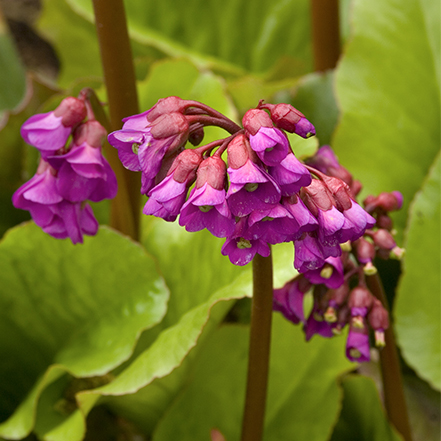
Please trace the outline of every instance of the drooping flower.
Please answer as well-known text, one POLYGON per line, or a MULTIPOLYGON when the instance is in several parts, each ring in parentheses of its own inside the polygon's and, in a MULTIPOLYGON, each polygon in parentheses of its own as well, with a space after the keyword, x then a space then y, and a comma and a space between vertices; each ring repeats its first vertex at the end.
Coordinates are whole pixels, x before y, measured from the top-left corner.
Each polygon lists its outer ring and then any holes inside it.
POLYGON ((254 240, 246 237, 247 227, 247 217, 241 217, 236 224, 235 230, 232 236, 228 237, 221 250, 222 255, 228 256, 232 264, 242 266, 248 264, 254 257, 256 253, 264 257, 268 257, 270 254, 270 249, 268 244, 264 241, 260 239, 254 240))
POLYGON ((312 179, 310 173, 302 163, 297 159, 293 153, 289 153, 281 162, 274 166, 268 168, 268 172, 274 179, 280 188, 283 196, 290 196, 298 192, 303 187, 310 186, 312 179))
POLYGON ((149 198, 143 209, 143 213, 147 215, 154 215, 168 221, 174 221, 177 217, 186 199, 188 188, 194 182, 196 175, 196 171, 202 159, 201 154, 193 150, 185 150, 178 155, 168 173, 167 177, 157 185, 151 189, 148 195, 149 198))
POLYGON ((233 234, 235 227, 235 221, 233 217, 226 201, 225 181, 226 177, 226 166, 223 160, 218 156, 212 156, 203 160, 197 172, 197 177, 195 187, 191 192, 188 201, 185 203, 180 212, 179 225, 185 226, 186 230, 192 232, 199 231, 206 228, 216 237, 226 237, 233 234))
POLYGON ((73 97, 69 97, 64 99, 54 111, 42 114, 38 114, 31 117, 22 125, 20 133, 25 141, 39 150, 43 158, 53 154, 65 145, 72 131, 81 121, 85 119, 87 112, 84 101, 73 97))
POLYGON ((276 289, 274 290, 273 303, 273 310, 280 312, 289 320, 295 324, 302 322, 306 323, 303 305, 304 295, 308 292, 312 285, 308 280, 301 275, 299 275, 285 284, 282 288, 276 289))
POLYGON ((289 143, 284 133, 280 130, 274 127, 270 117, 264 110, 256 109, 251 109, 245 113, 242 121, 245 130, 248 135, 251 147, 257 154, 263 163, 269 166, 274 166, 280 163, 286 156, 290 150, 289 143))
POLYGON ((356 362, 366 362, 370 360, 369 332, 367 326, 361 328, 353 326, 351 322, 349 332, 346 344, 346 355, 349 360, 356 362))
POLYGON ((256 210, 264 210, 280 201, 281 195, 280 190, 271 176, 253 160, 253 155, 245 135, 239 134, 232 140, 228 146, 228 161, 229 167, 227 171, 230 179, 230 186, 227 193, 227 200, 232 213, 236 216, 242 217, 247 215, 256 210))
POLYGON ((343 264, 341 258, 337 257, 329 257, 325 259, 325 264, 320 268, 313 270, 309 270, 304 272, 304 276, 313 284, 323 284, 327 287, 333 289, 339 288, 344 282, 344 277, 343 264))

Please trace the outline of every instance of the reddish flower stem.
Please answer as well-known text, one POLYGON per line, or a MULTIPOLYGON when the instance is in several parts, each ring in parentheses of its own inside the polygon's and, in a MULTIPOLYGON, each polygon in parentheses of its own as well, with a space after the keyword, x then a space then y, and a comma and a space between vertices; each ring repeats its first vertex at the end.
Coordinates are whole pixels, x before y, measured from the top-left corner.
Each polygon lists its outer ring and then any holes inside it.
POLYGON ((314 71, 323 71, 335 68, 340 54, 339 8, 338 5, 338 0, 311 0, 312 39, 314 59, 314 71))
POLYGON ((253 260, 253 293, 251 318, 249 354, 246 398, 243 418, 242 433, 241 441, 261 441, 263 433, 269 365, 273 294, 272 256, 264 257, 256 254, 253 260))
MULTIPOLYGON (((93 0, 96 27, 100 48, 101 57, 108 99, 110 118, 111 131, 119 130, 122 126, 122 118, 139 113, 135 75, 123 1, 119 0, 93 0)), ((117 150, 113 148, 107 142, 104 146, 107 158, 117 177, 118 183, 118 194, 112 202, 110 225, 138 241, 139 235, 140 185, 139 175, 123 168, 118 156, 117 150)))
MULTIPOLYGON (((385 346, 380 353, 380 361, 382 377, 385 407, 389 420, 403 437, 405 441, 412 441, 412 437, 405 398, 398 355, 392 322, 389 327, 385 332, 385 346)), ((377 274, 366 277, 367 285, 370 290, 382 303, 385 309, 390 313, 387 300, 381 280, 377 274)))

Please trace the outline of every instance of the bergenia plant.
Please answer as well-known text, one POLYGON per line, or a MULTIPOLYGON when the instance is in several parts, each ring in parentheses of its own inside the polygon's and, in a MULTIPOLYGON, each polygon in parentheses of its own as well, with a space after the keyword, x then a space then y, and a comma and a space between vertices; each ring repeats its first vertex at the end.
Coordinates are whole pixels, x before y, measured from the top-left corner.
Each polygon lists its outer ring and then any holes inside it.
POLYGON ((293 1, 247 5, 241 1, 178 4, 114 0, 45 2, 41 24, 34 25, 32 13, 18 26, 15 12, 3 7, 11 33, 22 45, 23 26, 51 37, 48 60, 62 54, 53 68, 30 73, 25 87, 19 57, 10 42, 5 46, 12 59, 0 86, 18 98, 5 109, 0 137, 6 152, 0 165, 0 197, 6 200, 4 237, 0 243, 0 355, 0 438, 7 440, 87 441, 91 440, 348 441, 353 439, 431 441, 440 437, 433 404, 440 389, 439 312, 432 293, 440 275, 434 251, 439 241, 439 84, 435 80, 438 21, 431 1, 396 6, 392 0, 355 0, 352 38, 348 38, 346 6, 337 2, 293 1), (23 81, 22 98, 13 79, 23 81), (52 73, 61 64, 61 76, 52 73))

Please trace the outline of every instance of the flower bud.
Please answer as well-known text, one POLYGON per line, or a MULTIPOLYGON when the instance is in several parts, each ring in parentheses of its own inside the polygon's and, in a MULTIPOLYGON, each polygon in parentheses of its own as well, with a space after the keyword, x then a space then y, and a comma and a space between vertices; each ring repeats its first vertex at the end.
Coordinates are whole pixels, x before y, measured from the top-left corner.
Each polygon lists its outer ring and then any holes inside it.
POLYGON ((246 112, 242 120, 243 126, 246 131, 252 135, 256 135, 260 128, 263 127, 273 128, 273 123, 271 119, 267 113, 263 110, 257 109, 251 109, 246 112))
POLYGON ((72 97, 68 97, 63 99, 59 106, 54 110, 54 116, 58 117, 62 117, 61 120, 62 124, 66 127, 73 127, 80 123, 85 118, 87 114, 87 110, 84 101, 77 98, 72 97))
POLYGON ((258 108, 264 108, 269 110, 271 115, 272 120, 277 127, 291 133, 295 133, 304 138, 308 138, 315 135, 315 128, 305 117, 302 113, 289 104, 282 103, 277 105, 269 104, 260 104, 258 108))
POLYGON ((352 316, 359 316, 357 315, 365 316, 368 310, 371 306, 373 301, 373 297, 369 290, 360 285, 351 290, 349 296, 348 305, 351 309, 352 316))
POLYGON ((176 96, 171 96, 159 100, 151 109, 147 115, 147 121, 152 122, 158 118, 162 115, 173 113, 183 113, 185 109, 189 104, 189 102, 180 98, 176 96))
POLYGON ((374 232, 372 236, 374 241, 375 245, 381 249, 388 250, 392 250, 395 246, 396 248, 396 243, 392 236, 390 232, 384 229, 378 229, 378 230, 374 232))
POLYGON ((174 161, 169 171, 167 176, 173 174, 173 180, 179 183, 182 183, 187 182, 189 186, 191 182, 193 182, 196 176, 196 171, 202 159, 201 155, 194 150, 188 149, 180 153, 174 161))
POLYGON ((73 143, 76 145, 80 145, 85 142, 89 145, 96 148, 101 147, 104 141, 107 137, 107 131, 99 122, 94 120, 90 120, 79 126, 75 131, 73 135, 73 143))
POLYGON ((253 152, 249 144, 248 140, 244 134, 239 134, 233 138, 228 145, 227 149, 228 159, 228 166, 234 169, 238 169, 242 167, 248 160, 254 156, 253 152))
POLYGON ((224 162, 221 157, 217 156, 213 156, 207 158, 202 161, 197 171, 196 188, 201 188, 206 182, 213 188, 217 190, 222 190, 225 188, 226 172, 226 166, 224 162))

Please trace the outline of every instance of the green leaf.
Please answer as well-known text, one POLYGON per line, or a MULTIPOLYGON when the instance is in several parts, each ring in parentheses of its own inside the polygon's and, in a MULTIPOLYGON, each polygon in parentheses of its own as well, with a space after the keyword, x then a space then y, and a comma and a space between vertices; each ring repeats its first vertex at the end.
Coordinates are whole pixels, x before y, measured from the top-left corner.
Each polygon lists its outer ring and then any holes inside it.
POLYGON ((7 233, 0 245, 0 291, 1 313, 0 352, 9 354, 1 365, 0 399, 1 413, 6 416, 19 406, 11 418, 0 425, 0 435, 16 440, 27 435, 34 425, 34 415, 39 397, 47 386, 68 371, 76 377, 103 376, 130 357, 141 331, 155 325, 165 314, 168 292, 163 281, 157 273, 155 264, 140 246, 111 230, 102 227, 96 237, 85 237, 85 244, 75 246, 66 240, 56 240, 43 233, 36 225, 30 223, 15 228, 7 233))
POLYGON ((342 113, 341 123, 337 130, 333 145, 342 162, 365 187, 365 194, 396 190, 402 192, 404 197, 404 207, 395 216, 399 241, 403 232, 408 207, 439 150, 440 142, 440 104, 439 79, 435 65, 439 56, 433 48, 432 42, 439 31, 440 2, 413 0, 403 2, 399 0, 355 0, 353 6, 353 35, 344 51, 344 55, 337 69, 336 76, 337 97, 342 113), (432 26, 426 27, 427 14, 426 6, 433 11, 432 26))
MULTIPOLYGON (((353 366, 344 358, 344 338, 337 338, 330 340, 317 338, 306 344, 300 327, 294 326, 278 314, 274 314, 269 387, 265 432, 265 440, 326 440, 338 415, 341 394, 336 381, 337 377, 353 366)), ((220 328, 205 345, 191 374, 191 380, 188 386, 173 404, 158 426, 153 438, 156 441, 175 439, 186 440, 200 440, 207 439, 210 429, 218 428, 227 439, 239 439, 245 392, 249 334, 247 328, 231 325, 220 328)))
POLYGON ((331 441, 352 441, 356 439, 358 441, 399 441, 403 439, 388 422, 385 416, 374 382, 369 378, 357 375, 351 375, 343 379, 342 383, 344 394, 342 412, 339 420, 335 428, 331 441))
POLYGON ((43 13, 39 20, 38 25, 39 30, 56 50, 57 54, 60 58, 61 70, 57 83, 62 87, 67 87, 80 78, 89 77, 102 77, 101 59, 94 25, 76 14, 72 13, 71 8, 67 5, 65 1, 56 1, 44 0, 44 4, 42 9, 43 13))
POLYGON ((402 277, 400 281, 394 312, 397 337, 403 355, 407 362, 418 374, 435 388, 441 391, 441 314, 440 295, 441 278, 440 274, 441 262, 440 254, 441 238, 440 227, 441 221, 440 206, 441 202, 440 193, 441 183, 440 172, 440 156, 437 157, 421 189, 412 202, 405 242, 406 255, 404 260, 402 277))
POLYGON ((11 110, 17 106, 24 97, 26 86, 25 75, 25 71, 13 42, 7 30, 7 26, 3 19, 0 18, 0 113, 6 110, 11 110))
MULTIPOLYGON (((298 74, 311 69, 311 51, 309 41, 309 3, 305 0, 277 0, 272 2, 260 1, 251 3, 245 0, 207 1, 191 0, 178 4, 172 0, 166 0, 159 2, 146 2, 142 0, 131 0, 125 2, 130 33, 133 39, 144 44, 152 46, 170 56, 189 58, 200 67, 219 70, 231 74, 241 74, 246 70, 256 72, 267 72, 276 68, 281 63, 294 67, 298 74)), ((74 10, 91 20, 93 19, 91 0, 68 0, 74 10)), ((290 74, 293 69, 286 69, 290 74)))

